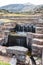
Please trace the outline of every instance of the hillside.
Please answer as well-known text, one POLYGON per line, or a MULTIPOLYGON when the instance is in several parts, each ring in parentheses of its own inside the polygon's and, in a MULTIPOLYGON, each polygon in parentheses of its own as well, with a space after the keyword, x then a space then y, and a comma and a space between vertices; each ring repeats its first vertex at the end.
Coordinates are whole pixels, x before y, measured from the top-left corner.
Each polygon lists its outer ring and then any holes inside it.
POLYGON ((35 6, 32 4, 30 3, 26 4, 28 3, 24 4, 12 4, 1 7, 0 8, 0 9, 4 9, 9 11, 12 12, 23 12, 26 11, 24 12, 28 11, 33 10, 35 6))
POLYGON ((43 13, 43 5, 37 5, 37 6, 33 4, 29 3, 24 3, 26 4, 11 4, 4 6, 0 7, 0 11, 6 13, 13 13, 11 12, 15 13, 19 13, 17 14, 22 13, 24 14, 24 13, 28 14, 32 14, 43 13))
POLYGON ((35 13, 43 13, 43 5, 39 5, 34 9, 35 11, 35 13))

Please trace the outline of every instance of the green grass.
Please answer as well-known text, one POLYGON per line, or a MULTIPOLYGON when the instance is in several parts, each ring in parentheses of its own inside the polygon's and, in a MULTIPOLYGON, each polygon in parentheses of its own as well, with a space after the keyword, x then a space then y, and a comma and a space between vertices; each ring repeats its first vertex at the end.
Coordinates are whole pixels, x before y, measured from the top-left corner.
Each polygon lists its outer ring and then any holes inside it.
POLYGON ((11 65, 9 63, 3 62, 0 61, 0 65, 11 65))

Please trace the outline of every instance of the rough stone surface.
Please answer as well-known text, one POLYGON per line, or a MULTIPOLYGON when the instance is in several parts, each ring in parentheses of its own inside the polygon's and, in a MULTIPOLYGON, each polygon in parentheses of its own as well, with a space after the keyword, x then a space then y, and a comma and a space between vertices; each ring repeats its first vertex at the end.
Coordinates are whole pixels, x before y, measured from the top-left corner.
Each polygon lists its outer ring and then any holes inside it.
POLYGON ((38 33, 43 34, 43 27, 36 27, 36 31, 35 29, 36 33, 38 33))

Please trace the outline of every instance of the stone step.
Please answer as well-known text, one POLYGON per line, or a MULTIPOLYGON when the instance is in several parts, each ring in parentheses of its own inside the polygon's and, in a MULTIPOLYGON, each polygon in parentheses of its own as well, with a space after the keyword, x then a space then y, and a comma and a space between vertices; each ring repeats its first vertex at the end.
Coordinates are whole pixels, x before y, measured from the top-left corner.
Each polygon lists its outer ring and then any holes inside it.
MULTIPOLYGON (((40 17, 36 23, 43 23, 43 19, 40 17)), ((43 17, 43 16, 42 15, 42 17, 43 17)))
POLYGON ((36 34, 37 33, 43 34, 43 27, 36 27, 35 32, 36 30, 36 34))
POLYGON ((33 39, 34 38, 43 39, 43 34, 35 33, 27 33, 27 37, 33 39))
POLYGON ((37 52, 32 50, 32 55, 36 56, 41 55, 41 51, 40 50, 40 54, 38 50, 37 52))
POLYGON ((43 39, 43 34, 35 33, 33 33, 33 38, 43 39))
POLYGON ((34 38, 33 40, 32 38, 32 44, 43 45, 43 39, 34 38))
POLYGON ((38 23, 37 22, 36 27, 38 26, 39 27, 43 27, 43 23, 38 23))
POLYGON ((42 53, 41 48, 38 48, 40 47, 36 44, 32 44, 32 55, 39 56, 37 55, 41 55, 41 51, 42 53))

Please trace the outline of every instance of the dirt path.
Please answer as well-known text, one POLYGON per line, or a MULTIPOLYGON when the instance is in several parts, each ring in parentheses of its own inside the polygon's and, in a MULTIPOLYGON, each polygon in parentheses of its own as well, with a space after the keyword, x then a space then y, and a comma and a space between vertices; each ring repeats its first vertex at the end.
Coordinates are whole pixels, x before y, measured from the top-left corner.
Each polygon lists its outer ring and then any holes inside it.
POLYGON ((0 54, 0 61, 7 62, 9 62, 11 58, 6 56, 1 56, 0 54))

